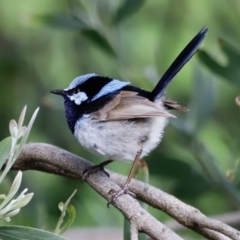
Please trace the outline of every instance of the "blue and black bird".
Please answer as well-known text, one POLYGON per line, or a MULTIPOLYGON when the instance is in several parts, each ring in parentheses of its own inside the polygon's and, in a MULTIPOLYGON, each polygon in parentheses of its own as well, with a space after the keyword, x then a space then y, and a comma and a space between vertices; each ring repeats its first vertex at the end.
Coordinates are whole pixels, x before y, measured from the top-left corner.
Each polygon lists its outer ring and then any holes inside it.
POLYGON ((168 118, 174 117, 168 110, 175 110, 186 111, 187 109, 176 102, 165 98, 165 89, 174 77, 196 52, 204 39, 208 30, 205 26, 189 43, 171 65, 162 77, 154 89, 150 92, 131 85, 131 83, 107 77, 99 76, 93 73, 80 76, 74 79, 66 89, 62 90, 53 90, 52 93, 63 96, 64 100, 67 122, 70 129, 81 145, 91 152, 105 157, 108 160, 104 162, 85 170, 82 177, 85 178, 97 171, 101 170, 107 174, 103 167, 115 160, 133 162, 131 170, 125 185, 122 190, 112 193, 109 203, 113 203, 121 194, 129 193, 128 188, 131 179, 135 168, 139 160, 148 154, 159 145, 163 135, 164 129, 168 122, 168 118))

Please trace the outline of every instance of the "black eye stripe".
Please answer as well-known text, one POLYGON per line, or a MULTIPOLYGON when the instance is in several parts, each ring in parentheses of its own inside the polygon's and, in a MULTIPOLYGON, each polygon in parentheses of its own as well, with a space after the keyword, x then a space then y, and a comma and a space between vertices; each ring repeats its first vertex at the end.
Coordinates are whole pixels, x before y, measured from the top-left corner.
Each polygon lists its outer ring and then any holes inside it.
POLYGON ((66 91, 67 95, 71 96, 72 95, 79 93, 81 90, 78 86, 77 88, 74 88, 66 91))

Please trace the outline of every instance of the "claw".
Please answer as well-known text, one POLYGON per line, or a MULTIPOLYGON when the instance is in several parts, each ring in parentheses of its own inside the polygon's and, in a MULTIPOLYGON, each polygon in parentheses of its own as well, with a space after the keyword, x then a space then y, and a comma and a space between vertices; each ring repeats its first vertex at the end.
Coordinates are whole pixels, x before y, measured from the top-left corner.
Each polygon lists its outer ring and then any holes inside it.
POLYGON ((127 185, 125 186, 121 189, 117 191, 113 189, 112 188, 109 192, 109 194, 113 194, 112 195, 109 200, 107 204, 108 209, 109 207, 109 206, 114 204, 117 198, 125 194, 127 194, 134 198, 136 198, 136 194, 135 194, 127 189, 129 188, 127 185))
POLYGON ((83 172, 82 181, 83 181, 88 177, 93 174, 99 171, 103 172, 107 177, 111 176, 109 174, 102 166, 97 165, 95 166, 89 167, 89 168, 84 170, 83 172))
POLYGON ((104 169, 104 165, 105 166, 110 163, 114 161, 110 160, 106 160, 108 161, 103 162, 98 165, 94 166, 92 166, 88 168, 83 171, 82 181, 83 181, 88 177, 93 174, 99 171, 103 172, 108 178, 110 176, 108 172, 104 169))

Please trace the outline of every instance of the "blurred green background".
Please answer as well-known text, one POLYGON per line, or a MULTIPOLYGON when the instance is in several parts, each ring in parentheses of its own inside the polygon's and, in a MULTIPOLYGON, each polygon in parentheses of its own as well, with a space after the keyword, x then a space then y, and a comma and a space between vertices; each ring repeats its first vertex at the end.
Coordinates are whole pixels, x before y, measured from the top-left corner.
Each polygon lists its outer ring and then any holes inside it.
MULTIPOLYGON (((167 89, 167 97, 191 108, 188 113, 175 113, 179 118, 171 120, 160 146, 145 159, 149 167, 151 184, 198 208, 206 214, 211 215, 238 210, 240 206, 239 171, 240 137, 239 125, 240 109, 235 103, 235 97, 240 93, 240 55, 238 51, 240 39, 240 4, 238 0, 199 1, 181 0, 160 0, 143 1, 77 0, 73 1, 61 0, 0 0, 0 70, 1 88, 0 115, 1 123, 0 140, 9 135, 8 124, 11 118, 17 119, 24 105, 28 106, 28 118, 39 105, 41 108, 28 141, 50 143, 84 157, 96 164, 104 160, 92 155, 81 148, 67 126, 62 99, 50 94, 49 90, 66 88, 75 76, 94 72, 98 74, 132 82, 132 84, 148 90, 152 89, 166 69, 190 40, 206 24, 209 28, 209 32, 204 42, 204 47, 181 71, 167 89)), ((60 201, 65 201, 75 189, 79 189, 72 202, 78 212, 73 227, 118 227, 123 225, 123 216, 112 207, 107 210, 105 201, 87 185, 78 181, 34 171, 24 172, 23 188, 29 188, 29 192, 34 192, 34 197, 30 204, 22 210, 20 214, 13 218, 11 223, 48 229, 54 228, 60 213, 57 206, 60 201)), ((130 164, 116 162, 109 165, 109 169, 125 175, 129 172, 130 164)), ((149 211, 161 221, 170 220, 168 216, 149 207, 149 211)), ((11 173, 4 186, 6 192, 15 173, 11 173)))

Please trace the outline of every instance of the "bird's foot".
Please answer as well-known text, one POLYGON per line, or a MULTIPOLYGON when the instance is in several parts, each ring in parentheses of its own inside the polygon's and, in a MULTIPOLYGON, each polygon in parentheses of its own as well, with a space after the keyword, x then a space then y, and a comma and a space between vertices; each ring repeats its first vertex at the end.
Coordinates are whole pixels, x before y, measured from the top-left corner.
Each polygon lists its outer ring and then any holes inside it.
POLYGON ((127 185, 126 184, 123 188, 117 191, 112 189, 112 190, 109 191, 109 194, 111 194, 111 198, 109 200, 107 204, 108 209, 111 204, 113 205, 118 197, 123 196, 121 195, 127 194, 134 198, 136 198, 136 194, 135 194, 127 189, 129 189, 129 186, 127 185))
POLYGON ((101 164, 94 166, 92 166, 88 168, 83 171, 82 181, 83 181, 88 177, 93 174, 99 171, 103 172, 108 178, 109 176, 109 174, 104 168, 105 165, 101 164))

